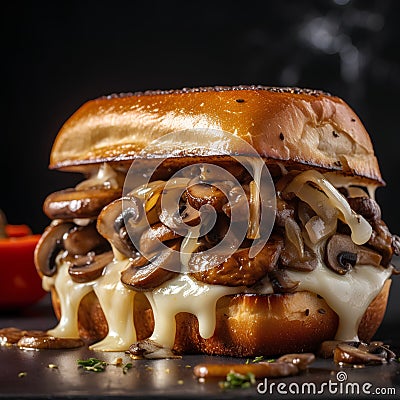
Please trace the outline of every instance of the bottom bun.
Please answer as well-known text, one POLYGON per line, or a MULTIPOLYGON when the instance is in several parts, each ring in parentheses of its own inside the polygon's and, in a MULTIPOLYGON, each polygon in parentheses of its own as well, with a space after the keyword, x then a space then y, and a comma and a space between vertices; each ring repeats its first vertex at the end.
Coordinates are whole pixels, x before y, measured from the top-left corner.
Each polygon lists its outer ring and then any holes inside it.
MULTIPOLYGON (((178 353, 200 353, 241 357, 270 356, 296 352, 312 352, 317 350, 321 342, 334 339, 337 329, 339 320, 337 315, 319 295, 305 291, 286 294, 258 295, 254 294, 243 294, 222 297, 217 303, 216 328, 213 336, 205 340, 199 335, 197 317, 188 313, 180 313, 176 315, 177 331, 173 350, 178 353)), ((78 312, 79 331, 82 338, 92 341, 98 341, 107 334, 108 326, 96 296, 92 291, 82 301, 78 312)), ((385 313, 391 281, 387 280, 382 290, 369 306, 360 323, 358 333, 360 340, 366 342, 370 341, 381 323, 385 313)), ((151 335, 154 325, 153 314, 145 294, 139 293, 135 297, 135 305, 134 314, 138 340, 145 339, 151 335)), ((60 318, 60 308, 57 296, 53 289, 52 296, 56 316, 60 318)))

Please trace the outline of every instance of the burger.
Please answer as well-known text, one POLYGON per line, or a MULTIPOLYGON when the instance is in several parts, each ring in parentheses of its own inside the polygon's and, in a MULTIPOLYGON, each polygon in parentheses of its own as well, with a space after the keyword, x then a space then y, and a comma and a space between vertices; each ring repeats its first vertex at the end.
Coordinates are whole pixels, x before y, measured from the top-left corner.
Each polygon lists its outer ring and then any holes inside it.
POLYGON ((82 180, 76 187, 51 193, 44 201, 44 212, 51 220, 35 250, 35 263, 45 289, 51 292, 53 307, 60 322, 47 333, 58 338, 81 338, 87 340, 92 350, 121 351, 131 349, 132 353, 171 357, 175 354, 200 353, 243 357, 314 351, 325 340, 371 341, 384 316, 392 275, 397 272, 391 264, 393 254, 400 255, 400 241, 382 221, 380 208, 374 198, 375 190, 384 185, 370 139, 360 119, 344 101, 327 93, 308 89, 255 86, 211 87, 111 95, 87 102, 68 119, 56 137, 51 153, 50 169, 84 174, 82 180))

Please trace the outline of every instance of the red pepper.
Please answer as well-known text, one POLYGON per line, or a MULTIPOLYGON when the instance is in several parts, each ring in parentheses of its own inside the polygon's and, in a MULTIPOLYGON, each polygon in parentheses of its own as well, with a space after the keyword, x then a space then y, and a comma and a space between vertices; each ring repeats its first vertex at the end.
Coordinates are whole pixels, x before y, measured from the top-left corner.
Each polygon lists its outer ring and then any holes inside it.
POLYGON ((0 268, 1 272, 0 279, 0 310, 19 308, 27 306, 36 302, 42 298, 46 293, 42 288, 42 283, 34 264, 34 250, 41 235, 34 235, 27 225, 6 225, 6 233, 10 236, 5 238, 0 238, 0 268))
POLYGON ((6 233, 8 237, 21 237, 29 235, 32 235, 32 231, 28 225, 12 225, 8 224, 5 228, 6 233))

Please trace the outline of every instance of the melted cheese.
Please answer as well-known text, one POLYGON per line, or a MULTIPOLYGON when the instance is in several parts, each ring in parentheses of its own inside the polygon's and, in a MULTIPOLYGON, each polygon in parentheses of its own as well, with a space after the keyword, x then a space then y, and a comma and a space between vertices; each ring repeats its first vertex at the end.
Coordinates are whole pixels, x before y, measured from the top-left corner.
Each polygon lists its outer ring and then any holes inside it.
POLYGON ((261 205, 260 191, 261 185, 262 170, 265 165, 263 161, 258 157, 256 158, 246 157, 242 160, 246 163, 249 164, 251 168, 253 173, 252 175, 254 179, 250 184, 249 220, 248 225, 247 237, 251 239, 256 239, 260 237, 259 229, 260 225, 261 205))
POLYGON ((103 163, 97 170, 94 170, 90 177, 77 185, 76 188, 78 190, 82 190, 89 189, 95 187, 103 187, 107 189, 116 189, 122 186, 125 178, 124 174, 115 170, 107 163, 103 163))
POLYGON ((189 231, 182 241, 180 249, 180 260, 182 267, 181 271, 184 273, 189 272, 189 262, 192 255, 197 249, 201 243, 198 242, 198 238, 200 235, 200 225, 189 231))
POLYGON ((135 292, 126 288, 120 281, 120 274, 127 266, 128 260, 119 261, 115 261, 106 266, 103 276, 95 280, 85 283, 77 283, 72 280, 68 272, 68 263, 61 261, 61 254, 56 258, 57 272, 53 277, 43 277, 43 286, 47 291, 54 287, 60 300, 61 316, 59 323, 55 328, 48 331, 49 334, 58 337, 79 337, 78 322, 78 309, 82 298, 92 291, 94 291, 98 298, 108 324, 108 334, 103 340, 89 347, 94 350, 107 351, 122 351, 127 349, 132 343, 136 341, 136 333, 133 318, 133 309, 135 292))
POLYGON ((56 337, 75 338, 79 338, 78 319, 78 307, 84 296, 85 296, 93 290, 92 285, 87 284, 79 284, 73 281, 69 275, 68 270, 68 264, 61 261, 61 253, 56 259, 57 273, 51 277, 44 276, 43 278, 42 285, 45 290, 50 290, 53 286, 57 293, 59 299, 61 316, 59 323, 55 328, 48 331, 48 334, 56 337))
POLYGON ((121 272, 127 268, 127 260, 123 261, 115 261, 106 266, 105 273, 96 281, 98 282, 94 287, 94 291, 98 298, 108 324, 108 332, 106 337, 101 341, 91 346, 89 348, 93 350, 110 351, 126 350, 130 345, 136 341, 136 332, 134 324, 134 314, 133 312, 135 292, 125 287, 122 283, 120 279, 121 272))
POLYGON ((375 193, 378 185, 373 183, 366 183, 365 179, 359 177, 343 175, 335 172, 328 172, 323 174, 335 187, 341 187, 348 188, 352 186, 360 186, 366 188, 370 198, 375 200, 375 193))
POLYGON ((228 295, 243 292, 243 287, 229 287, 225 286, 204 284, 193 279, 189 275, 181 274, 175 279, 168 281, 152 292, 146 292, 146 295, 152 307, 155 321, 155 327, 150 339, 165 347, 172 348, 174 343, 176 330, 175 315, 181 312, 186 312, 191 313, 197 317, 199 324, 199 332, 201 336, 206 339, 211 337, 214 332, 216 324, 216 304, 219 298, 228 295))
POLYGON ((380 292, 386 280, 391 276, 392 268, 377 268, 373 266, 357 266, 345 275, 340 275, 328 269, 324 264, 320 262, 315 270, 310 272, 291 271, 287 269, 287 274, 290 279, 294 281, 300 281, 296 291, 309 291, 318 294, 324 298, 330 308, 335 311, 339 318, 339 324, 336 336, 336 340, 353 340, 358 341, 357 333, 359 324, 363 315, 371 302, 380 292))

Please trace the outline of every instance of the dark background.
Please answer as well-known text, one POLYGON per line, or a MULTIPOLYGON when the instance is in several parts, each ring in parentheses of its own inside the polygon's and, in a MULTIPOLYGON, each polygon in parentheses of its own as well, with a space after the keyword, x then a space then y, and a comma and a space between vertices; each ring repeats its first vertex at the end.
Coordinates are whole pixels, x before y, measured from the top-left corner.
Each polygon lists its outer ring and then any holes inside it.
MULTIPOLYGON (((0 207, 7 214, 10 224, 28 223, 35 232, 41 232, 49 221, 42 211, 42 202, 50 192, 75 185, 81 178, 77 175, 47 170, 53 140, 65 120, 86 101, 109 93, 156 89, 165 89, 198 86, 250 84, 308 87, 322 89, 345 99, 360 116, 371 136, 387 187, 378 190, 377 197, 383 211, 383 218, 393 232, 400 233, 399 178, 400 161, 398 123, 400 112, 400 21, 400 2, 387 0, 249 1, 190 2, 186 1, 142 2, 116 0, 111 2, 15 2, 2 7, 2 57, 3 77, 1 162, 2 182, 0 207)), ((399 298, 392 294, 391 308, 394 314, 399 298)))

